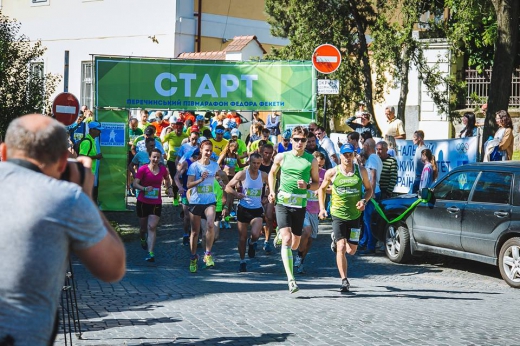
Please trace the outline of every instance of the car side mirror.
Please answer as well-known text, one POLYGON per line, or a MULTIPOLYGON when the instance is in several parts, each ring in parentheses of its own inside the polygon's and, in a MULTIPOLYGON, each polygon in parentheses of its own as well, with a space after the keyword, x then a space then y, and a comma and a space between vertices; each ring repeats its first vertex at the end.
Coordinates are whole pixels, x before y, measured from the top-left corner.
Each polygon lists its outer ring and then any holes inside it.
POLYGON ((432 199, 433 193, 429 188, 423 188, 421 191, 420 198, 428 202, 432 199))

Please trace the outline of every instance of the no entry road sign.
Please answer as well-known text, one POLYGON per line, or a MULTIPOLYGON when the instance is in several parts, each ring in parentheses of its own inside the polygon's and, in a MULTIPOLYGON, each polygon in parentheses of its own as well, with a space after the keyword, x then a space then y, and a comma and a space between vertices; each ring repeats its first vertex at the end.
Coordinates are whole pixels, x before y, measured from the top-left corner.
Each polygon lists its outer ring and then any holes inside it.
POLYGON ((318 72, 325 74, 329 74, 337 70, 341 63, 341 55, 339 50, 335 46, 328 44, 324 44, 316 48, 314 52, 312 57, 312 61, 313 65, 318 72))
POLYGON ((52 108, 52 112, 57 120, 66 126, 72 125, 76 120, 78 116, 80 108, 79 102, 77 98, 71 93, 63 92, 56 96, 53 102, 52 108))

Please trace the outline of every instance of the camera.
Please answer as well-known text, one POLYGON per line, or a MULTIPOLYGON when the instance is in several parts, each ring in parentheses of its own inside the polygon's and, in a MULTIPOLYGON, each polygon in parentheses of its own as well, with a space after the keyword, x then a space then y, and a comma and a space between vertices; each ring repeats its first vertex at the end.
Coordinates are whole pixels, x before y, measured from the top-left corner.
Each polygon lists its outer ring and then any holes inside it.
POLYGON ((62 174, 60 178, 62 180, 66 181, 70 181, 71 172, 71 168, 74 164, 76 166, 79 173, 80 177, 79 185, 82 186, 84 182, 85 178, 85 168, 82 163, 74 159, 68 159, 67 165, 65 170, 62 174))

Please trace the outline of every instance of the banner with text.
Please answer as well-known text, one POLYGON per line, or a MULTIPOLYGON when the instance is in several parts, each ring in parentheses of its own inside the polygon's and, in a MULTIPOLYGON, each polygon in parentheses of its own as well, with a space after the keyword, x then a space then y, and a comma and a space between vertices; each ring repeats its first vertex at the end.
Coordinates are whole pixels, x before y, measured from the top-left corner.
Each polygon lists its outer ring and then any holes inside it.
POLYGON ((140 108, 200 110, 225 109, 267 111, 271 110, 288 111, 313 111, 316 107, 316 97, 315 72, 310 61, 269 61, 251 62, 204 61, 109 57, 97 56, 95 60, 95 73, 96 79, 95 90, 97 107, 123 108, 140 108))
MULTIPOLYGON (((469 163, 477 162, 478 152, 478 137, 468 137, 470 138, 437 140, 425 140, 425 144, 432 152, 436 159, 438 170, 438 179, 440 179, 454 168, 469 163)), ((394 192, 403 193, 409 192, 415 178, 415 167, 414 158, 416 147, 411 140, 398 140, 396 142, 397 147, 395 148, 398 167, 398 180, 394 192)), ((333 133, 329 136, 335 144, 339 143, 346 143, 347 134, 333 133)), ((376 143, 381 139, 375 139, 376 143)))

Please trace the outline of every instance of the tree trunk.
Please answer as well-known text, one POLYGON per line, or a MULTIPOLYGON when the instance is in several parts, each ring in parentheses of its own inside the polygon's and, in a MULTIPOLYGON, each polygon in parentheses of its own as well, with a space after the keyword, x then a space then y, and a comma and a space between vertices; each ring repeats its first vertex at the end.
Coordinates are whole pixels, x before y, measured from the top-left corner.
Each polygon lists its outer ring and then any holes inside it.
MULTIPOLYGON (((496 38, 491 80, 489 87, 488 105, 484 127, 483 138, 483 144, 488 137, 493 135, 496 128, 495 113, 500 110, 507 110, 508 108, 511 89, 512 76, 515 58, 517 53, 520 7, 520 1, 516 0, 491 0, 495 9, 497 20, 497 38, 496 38)), ((485 148, 482 146, 482 154, 485 148)))
POLYGON ((409 46, 405 44, 402 51, 401 80, 400 96, 399 98, 397 110, 397 118, 401 120, 404 126, 406 120, 405 115, 405 109, 407 100, 407 96, 409 89, 409 79, 408 77, 410 65, 409 46))
POLYGON ((374 125, 378 133, 382 133, 379 127, 375 116, 373 102, 372 79, 371 68, 369 60, 368 49, 368 45, 366 40, 365 31, 365 24, 362 19, 357 9, 355 1, 349 0, 350 9, 356 23, 356 27, 358 32, 359 48, 358 59, 360 59, 362 63, 363 82, 365 91, 366 103, 367 111, 372 114, 372 118, 374 122, 374 125))

